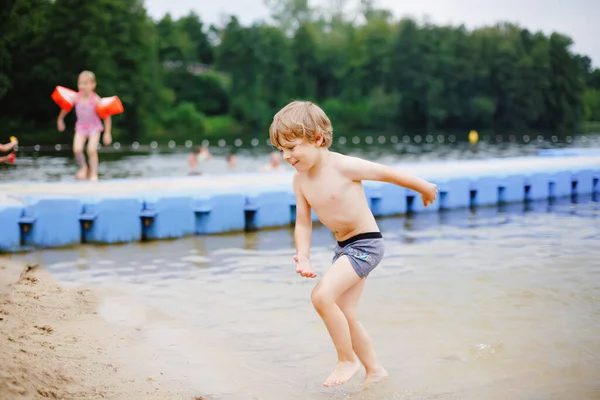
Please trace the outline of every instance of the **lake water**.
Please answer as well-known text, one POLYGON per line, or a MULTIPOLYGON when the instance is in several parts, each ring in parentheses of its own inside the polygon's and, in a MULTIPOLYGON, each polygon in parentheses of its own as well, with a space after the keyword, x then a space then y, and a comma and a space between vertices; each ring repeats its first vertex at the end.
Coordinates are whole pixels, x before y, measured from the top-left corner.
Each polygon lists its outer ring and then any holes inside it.
MULTIPOLYGON (((429 135, 411 137, 405 136, 360 135, 350 136, 336 135, 332 149, 386 164, 401 162, 502 157, 536 155, 540 149, 564 147, 600 147, 600 134, 570 137, 513 135, 487 137, 483 135, 474 153, 465 138, 451 136, 429 135)), ((189 175, 188 156, 191 150, 183 145, 171 149, 167 146, 152 149, 148 144, 139 146, 136 151, 129 145, 100 149, 100 179, 133 177, 184 176, 189 175)), ((14 165, 0 164, 0 181, 50 181, 73 180, 77 169, 73 156, 68 145, 62 144, 57 151, 53 147, 36 150, 34 146, 24 146, 18 151, 17 161, 14 165)), ((212 140, 208 144, 214 158, 209 162, 202 162, 200 172, 207 174, 219 174, 240 171, 255 171, 269 162, 269 154, 273 148, 265 142, 269 137, 265 134, 260 140, 256 137, 212 140), (237 153, 237 166, 232 169, 227 165, 226 156, 231 152, 237 153)))
MULTIPOLYGON (((335 365, 336 356, 325 328, 310 304, 310 293, 316 281, 297 277, 292 261, 293 230, 278 229, 242 234, 191 237, 179 240, 109 246, 84 246, 9 256, 15 259, 43 264, 61 281, 96 285, 103 294, 99 313, 113 323, 137 327, 154 350, 139 366, 161 371, 160 380, 178 380, 184 393, 205 395, 206 399, 322 400, 449 399, 599 399, 600 391, 600 203, 587 199, 492 208, 421 214, 410 217, 379 218, 378 222, 386 240, 386 257, 369 278, 359 309, 359 318, 370 333, 390 380, 372 389, 361 390, 362 371, 345 387, 324 388, 320 385, 335 365)), ((311 257, 318 272, 323 274, 332 258, 333 235, 323 227, 315 224, 311 257)))

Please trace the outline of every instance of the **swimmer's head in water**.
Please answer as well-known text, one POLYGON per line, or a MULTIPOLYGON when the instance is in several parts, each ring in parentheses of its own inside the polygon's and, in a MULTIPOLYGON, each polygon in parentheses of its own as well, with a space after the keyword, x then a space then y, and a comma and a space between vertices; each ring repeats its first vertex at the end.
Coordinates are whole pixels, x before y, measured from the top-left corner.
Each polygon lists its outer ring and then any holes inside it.
POLYGON ((281 161, 282 157, 281 153, 275 151, 271 153, 271 165, 274 166, 279 166, 281 161))
POLYGON ((280 110, 274 117, 269 131, 271 143, 278 148, 282 148, 284 143, 294 142, 300 139, 304 142, 327 148, 331 147, 333 136, 333 130, 331 122, 324 111, 314 103, 306 101, 293 101, 280 110))
POLYGON ((83 71, 79 74, 78 81, 78 90, 83 93, 88 94, 94 91, 96 87, 96 81, 95 74, 90 71, 83 71))
POLYGON ((227 156, 227 161, 230 167, 231 166, 235 166, 237 162, 237 155, 234 153, 229 153, 227 156))

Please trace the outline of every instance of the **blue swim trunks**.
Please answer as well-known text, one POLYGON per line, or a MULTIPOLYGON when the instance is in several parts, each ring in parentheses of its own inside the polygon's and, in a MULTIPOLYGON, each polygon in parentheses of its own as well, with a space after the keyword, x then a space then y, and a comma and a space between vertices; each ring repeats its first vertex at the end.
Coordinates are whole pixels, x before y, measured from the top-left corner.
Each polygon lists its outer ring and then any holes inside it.
POLYGON ((384 242, 381 232, 367 232, 356 235, 342 242, 337 242, 334 249, 334 253, 333 262, 343 255, 347 256, 353 268, 360 278, 366 278, 369 274, 381 261, 384 255, 384 242))

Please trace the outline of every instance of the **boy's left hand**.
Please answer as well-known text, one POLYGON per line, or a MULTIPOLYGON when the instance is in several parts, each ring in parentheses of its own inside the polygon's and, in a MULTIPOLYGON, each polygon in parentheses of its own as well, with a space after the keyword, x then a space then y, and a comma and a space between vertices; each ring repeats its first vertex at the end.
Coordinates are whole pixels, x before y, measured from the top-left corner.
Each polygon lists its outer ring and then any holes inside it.
POLYGON ((293 256, 296 266, 296 272, 303 277, 308 278, 315 278, 317 275, 312 269, 310 262, 307 257, 295 255, 293 256))
POLYGON ((112 137, 110 132, 105 132, 103 136, 103 144, 107 146, 111 144, 112 142, 112 137))
POLYGON ((437 185, 430 183, 428 183, 428 185, 426 189, 421 193, 423 204, 426 207, 435 201, 437 197, 438 191, 437 185))

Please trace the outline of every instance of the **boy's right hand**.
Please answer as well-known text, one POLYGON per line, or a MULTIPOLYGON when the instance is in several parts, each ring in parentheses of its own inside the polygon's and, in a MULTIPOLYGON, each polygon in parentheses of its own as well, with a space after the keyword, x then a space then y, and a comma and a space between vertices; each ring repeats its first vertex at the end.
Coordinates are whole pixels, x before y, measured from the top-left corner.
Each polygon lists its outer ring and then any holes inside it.
POLYGON ((63 132, 66 128, 65 125, 64 120, 60 119, 57 122, 57 127, 59 132, 63 132))
POLYGON ((303 256, 294 255, 293 258, 296 264, 296 272, 302 276, 308 278, 314 278, 318 275, 312 270, 309 259, 307 257, 303 256))
POLYGON ((426 188, 421 194, 424 206, 427 207, 427 206, 435 201, 437 197, 438 191, 437 185, 430 183, 428 183, 426 188))

